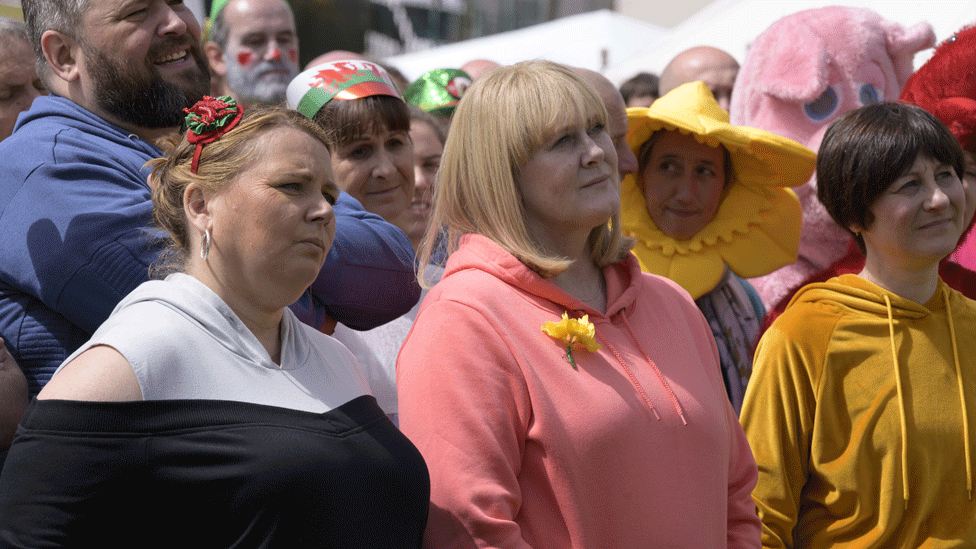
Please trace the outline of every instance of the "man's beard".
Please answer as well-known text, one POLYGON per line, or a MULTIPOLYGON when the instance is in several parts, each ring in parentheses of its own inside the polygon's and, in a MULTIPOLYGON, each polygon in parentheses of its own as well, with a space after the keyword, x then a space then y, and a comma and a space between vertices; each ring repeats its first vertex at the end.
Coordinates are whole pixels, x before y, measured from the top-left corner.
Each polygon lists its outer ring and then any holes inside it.
POLYGON ((86 64, 94 86, 93 98, 100 109, 122 121, 143 128, 166 128, 180 126, 185 116, 183 111, 210 93, 210 80, 207 65, 198 47, 192 46, 187 54, 195 61, 196 67, 183 72, 191 81, 187 90, 178 85, 165 81, 153 63, 147 60, 158 58, 158 52, 185 44, 186 40, 172 39, 149 48, 144 72, 117 62, 100 51, 85 47, 86 64))
POLYGON ((227 87, 239 96, 247 104, 260 104, 277 105, 285 102, 287 86, 298 73, 297 69, 281 61, 262 61, 248 68, 232 63, 228 63, 226 79, 227 87), (274 70, 288 71, 283 82, 272 80, 262 80, 261 75, 274 70))

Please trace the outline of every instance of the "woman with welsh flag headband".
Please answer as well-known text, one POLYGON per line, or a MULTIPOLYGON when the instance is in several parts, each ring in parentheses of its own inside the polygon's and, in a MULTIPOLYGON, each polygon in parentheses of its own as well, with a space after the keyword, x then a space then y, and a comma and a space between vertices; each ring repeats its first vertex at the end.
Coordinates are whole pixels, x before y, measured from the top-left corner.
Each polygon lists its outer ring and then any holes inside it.
POLYGON ((409 136, 410 116, 407 106, 386 70, 373 62, 362 60, 345 60, 316 65, 298 75, 289 85, 287 91, 287 107, 295 109, 321 126, 329 136, 333 152, 332 165, 338 186, 361 203, 365 210, 392 222, 406 210, 412 199, 414 189, 413 146, 409 136))
MULTIPOLYGON (((287 91, 287 105, 319 125, 327 134, 332 152, 331 164, 337 186, 362 204, 364 209, 405 230, 413 218, 409 210, 415 192, 414 149, 410 134, 411 114, 387 71, 373 62, 359 59, 329 62, 316 65, 298 75, 289 85, 287 91)), ((381 358, 392 342, 398 350, 403 333, 398 340, 369 335, 339 324, 329 333, 352 350, 365 370, 372 390, 384 412, 396 423, 398 413, 394 362, 381 358)), ((412 322, 404 320, 408 328, 412 322)))

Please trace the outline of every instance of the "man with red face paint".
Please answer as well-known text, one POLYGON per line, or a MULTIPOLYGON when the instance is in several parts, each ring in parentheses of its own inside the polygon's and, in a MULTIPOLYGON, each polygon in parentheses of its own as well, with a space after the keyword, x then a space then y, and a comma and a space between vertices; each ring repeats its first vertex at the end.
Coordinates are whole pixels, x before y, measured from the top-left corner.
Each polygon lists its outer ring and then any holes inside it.
POLYGON ((279 104, 284 102, 287 85, 299 73, 298 58, 298 42, 294 17, 290 7, 284 0, 225 0, 214 2, 211 15, 212 30, 205 48, 211 70, 215 73, 222 88, 213 91, 222 95, 228 95, 245 104, 279 104))

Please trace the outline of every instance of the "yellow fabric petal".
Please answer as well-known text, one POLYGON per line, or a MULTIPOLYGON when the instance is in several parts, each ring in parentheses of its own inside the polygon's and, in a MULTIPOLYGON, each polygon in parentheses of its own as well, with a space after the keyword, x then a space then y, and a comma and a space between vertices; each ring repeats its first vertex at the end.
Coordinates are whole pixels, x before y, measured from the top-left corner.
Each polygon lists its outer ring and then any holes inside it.
POLYGON ((575 343, 584 347, 589 351, 596 351, 602 348, 595 340, 595 325, 588 321, 588 315, 584 315, 582 318, 575 320, 575 325, 572 332, 575 336, 575 343))
POLYGON ((548 335, 552 337, 561 341, 564 341, 568 339, 568 332, 566 329, 566 327, 557 323, 549 322, 543 329, 548 335))
POLYGON ((581 342, 588 351, 593 352, 600 350, 602 348, 600 344, 596 343, 594 339, 590 338, 592 339, 581 341, 581 342))

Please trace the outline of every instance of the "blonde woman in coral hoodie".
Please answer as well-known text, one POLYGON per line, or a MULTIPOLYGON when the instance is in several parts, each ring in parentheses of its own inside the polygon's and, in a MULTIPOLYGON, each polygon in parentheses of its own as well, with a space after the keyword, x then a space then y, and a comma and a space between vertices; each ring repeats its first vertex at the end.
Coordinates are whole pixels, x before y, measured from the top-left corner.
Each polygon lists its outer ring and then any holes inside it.
POLYGON ((972 547, 976 540, 976 504, 973 500, 973 427, 976 421, 976 304, 948 286, 938 277, 938 262, 952 251, 966 226, 962 149, 947 128, 923 108, 883 102, 845 113, 828 128, 817 159, 818 196, 837 224, 849 230, 866 258, 863 271, 804 286, 760 341, 741 419, 761 471, 754 496, 763 525, 764 548, 972 547))
POLYGON ((401 428, 421 450, 430 468, 433 489, 425 547, 560 548, 759 547, 759 523, 750 496, 757 472, 746 440, 727 399, 710 330, 691 297, 674 282, 643 272, 619 231, 619 188, 615 147, 606 132, 606 110, 597 92, 566 66, 536 60, 496 69, 470 87, 458 106, 445 149, 430 231, 420 251, 420 264, 427 264, 438 229, 445 228, 450 255, 442 280, 430 290, 398 357, 397 375, 401 428))

